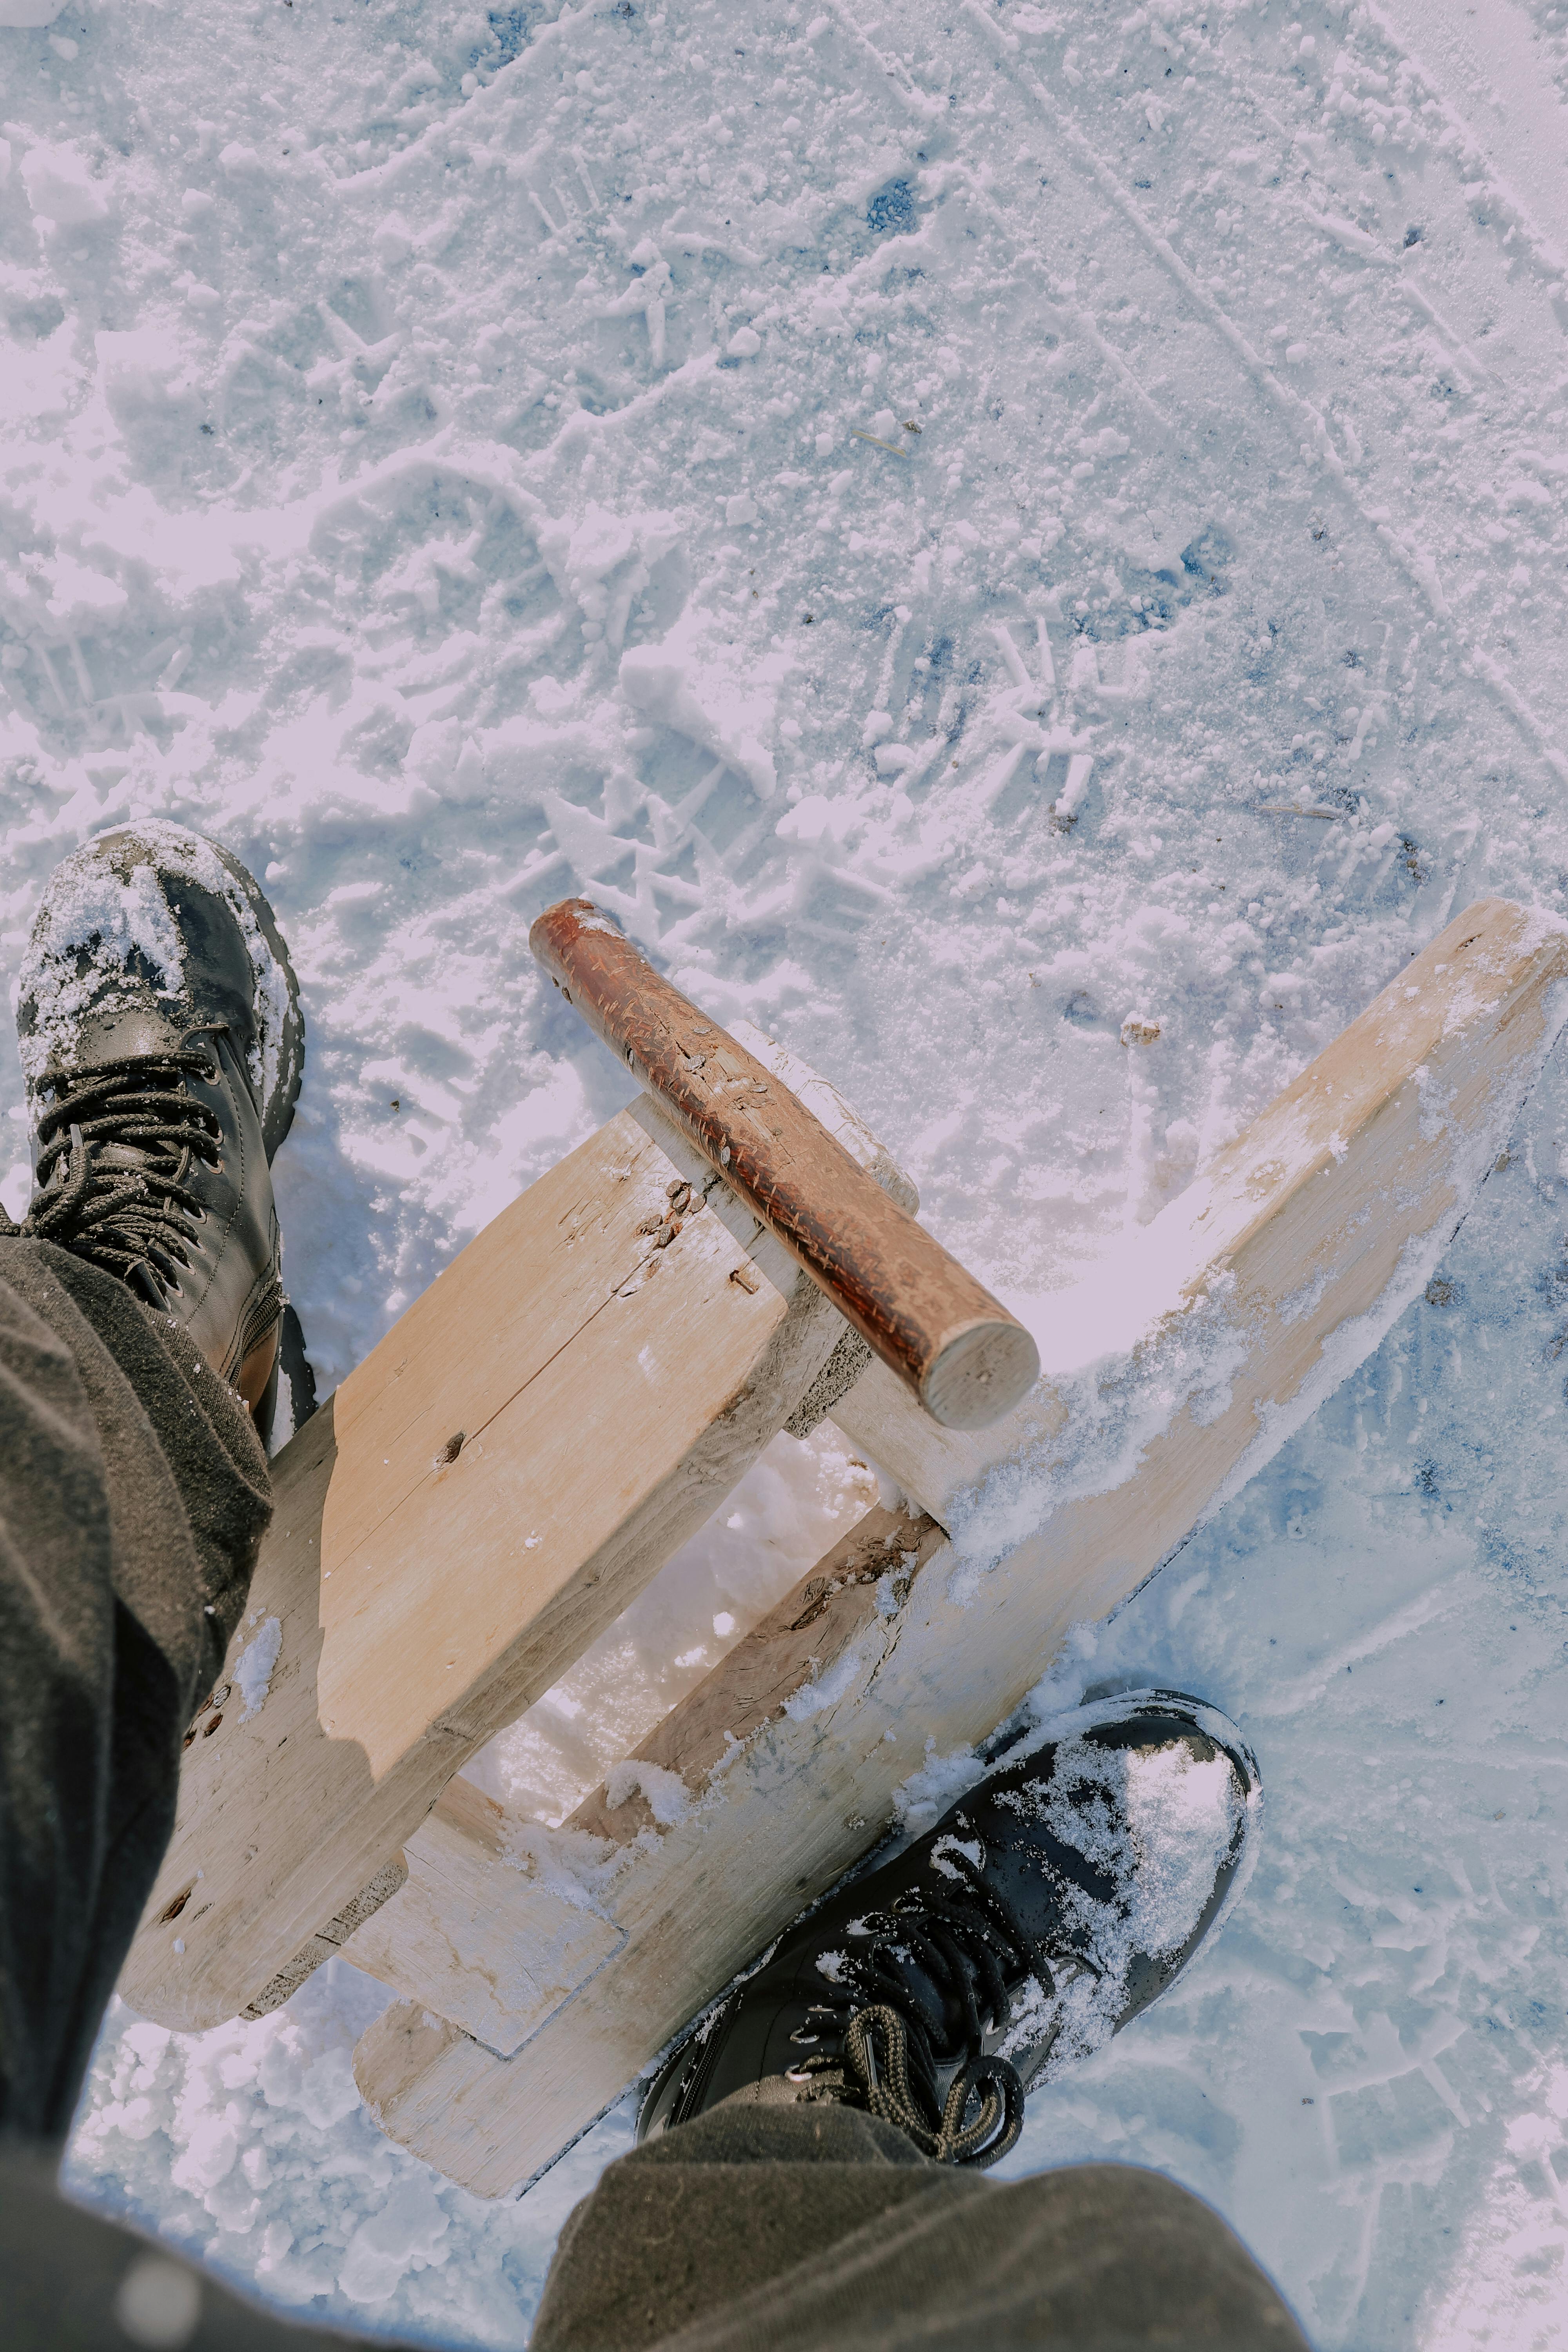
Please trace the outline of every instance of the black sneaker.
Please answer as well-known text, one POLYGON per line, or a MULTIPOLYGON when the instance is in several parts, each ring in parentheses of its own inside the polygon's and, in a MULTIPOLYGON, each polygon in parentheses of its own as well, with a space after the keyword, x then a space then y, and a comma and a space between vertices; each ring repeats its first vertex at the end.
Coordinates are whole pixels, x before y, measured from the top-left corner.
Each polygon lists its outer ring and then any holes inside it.
POLYGON ((1257 1766, 1233 1725, 1215 1710, 1182 1694, 1148 1689, 1088 1704, 1026 1735, 926 1833, 882 1865, 837 1890, 784 1937, 657 2076, 639 2115, 638 2139, 647 2139, 757 2085, 763 2103, 826 2098, 860 2106, 904 2129, 926 2155, 982 2168, 1005 2156, 1019 2137, 1026 2090, 1091 2054, 1154 2000, 1183 1967, 1245 1879, 1261 1801, 1257 1766))
POLYGON ((58 867, 47 885, 24 961, 16 1023, 32 1123, 37 1188, 23 1231, 56 1244, 124 1280, 152 1309, 174 1316, 265 1426, 269 1414, 284 1297, 269 1163, 289 1126, 303 1069, 303 1028, 295 978, 271 909, 248 871, 222 846, 172 823, 148 819, 96 838, 58 867))

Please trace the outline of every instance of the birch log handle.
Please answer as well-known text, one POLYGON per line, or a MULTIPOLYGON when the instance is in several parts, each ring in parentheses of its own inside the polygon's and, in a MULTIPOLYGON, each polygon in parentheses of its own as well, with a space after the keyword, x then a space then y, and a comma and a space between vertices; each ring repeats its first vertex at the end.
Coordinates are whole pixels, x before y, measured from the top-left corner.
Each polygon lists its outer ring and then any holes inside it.
POLYGON ((984 1428, 1000 1419, 1031 1387, 1040 1370, 1037 1350, 1028 1331, 867 1173, 792 1092, 656 971, 610 919, 584 899, 569 899, 544 911, 531 928, 531 950, 572 1004, 680 1125, 729 1185, 749 1204, 937 1423, 956 1429, 984 1428))

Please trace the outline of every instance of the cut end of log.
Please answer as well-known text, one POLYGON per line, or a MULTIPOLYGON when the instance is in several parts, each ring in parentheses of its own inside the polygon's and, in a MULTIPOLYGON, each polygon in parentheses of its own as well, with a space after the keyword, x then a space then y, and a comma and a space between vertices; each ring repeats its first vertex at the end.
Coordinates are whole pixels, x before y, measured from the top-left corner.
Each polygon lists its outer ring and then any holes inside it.
POLYGON ((975 1321, 948 1339, 931 1364, 918 1391, 924 1410, 942 1426, 961 1430, 986 1428, 995 1423, 1021 1401, 1040 1375, 1040 1360, 1036 1343, 1027 1329, 1010 1318, 975 1321))

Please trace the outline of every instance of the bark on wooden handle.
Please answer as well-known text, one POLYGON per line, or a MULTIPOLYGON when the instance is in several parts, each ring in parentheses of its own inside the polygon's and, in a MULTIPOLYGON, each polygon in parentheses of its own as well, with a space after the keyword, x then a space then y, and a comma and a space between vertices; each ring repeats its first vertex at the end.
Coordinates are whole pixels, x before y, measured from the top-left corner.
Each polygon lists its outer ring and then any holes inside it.
POLYGON ((792 1092, 655 971, 613 921, 586 900, 572 898, 547 909, 531 927, 530 947, 573 1005, 678 1120, 732 1189, 743 1197, 936 1421, 952 1429, 986 1427, 1015 1405, 1038 1375, 1038 1355, 1030 1334, 854 1160, 792 1092))

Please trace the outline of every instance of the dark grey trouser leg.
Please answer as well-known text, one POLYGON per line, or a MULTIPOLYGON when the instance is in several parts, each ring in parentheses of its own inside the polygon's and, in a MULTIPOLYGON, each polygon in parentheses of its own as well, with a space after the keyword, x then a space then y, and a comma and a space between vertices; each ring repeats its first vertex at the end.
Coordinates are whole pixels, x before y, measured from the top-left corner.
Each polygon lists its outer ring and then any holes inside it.
POLYGON ((264 1455, 242 1406, 171 1323, 156 1326, 122 1285, 45 1242, 0 1239, 0 2132, 55 2143, 67 2133, 95 2033, 171 1832, 183 1734, 237 1622, 272 1503, 264 1455))
MULTIPOLYGON (((15 2142, 0 2147, 0 2339, 7 2352, 132 2352, 134 2347, 164 2347, 164 2352, 341 2352, 365 2340, 302 2327, 247 2303, 178 2256, 62 2200, 54 2184, 52 2159, 15 2142)), ((398 2352, 384 2340, 377 2352, 398 2352)))
POLYGON ((272 1503, 265 1459, 245 1411, 172 1324, 154 1324, 122 1286, 45 1243, 0 1238, 0 2334, 7 2352, 113 2352, 138 2342, 205 2352, 295 2352, 347 2342, 270 2318, 162 2250, 61 2200, 53 2179, 98 2026, 172 1830, 182 1738, 200 1696, 212 1685, 242 1608, 272 1503))
POLYGON ((531 2352, 1005 2352, 1053 2346, 1059 2352, 1301 2352, 1306 2343, 1282 2300, 1232 2232, 1209 2208, 1158 2174, 1125 2167, 1087 2164, 1004 2184, 928 2163, 895 2128, 841 2107, 726 2104, 615 2164, 567 2221, 531 2338, 531 2352))

